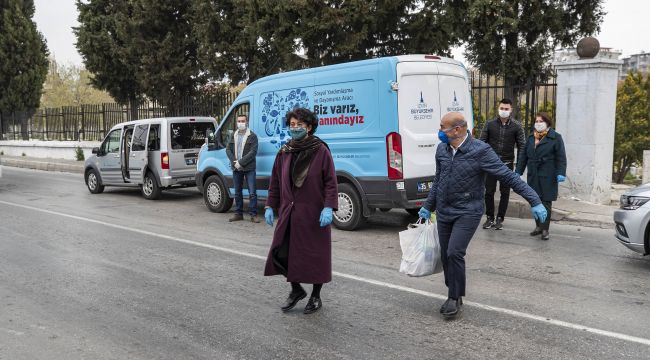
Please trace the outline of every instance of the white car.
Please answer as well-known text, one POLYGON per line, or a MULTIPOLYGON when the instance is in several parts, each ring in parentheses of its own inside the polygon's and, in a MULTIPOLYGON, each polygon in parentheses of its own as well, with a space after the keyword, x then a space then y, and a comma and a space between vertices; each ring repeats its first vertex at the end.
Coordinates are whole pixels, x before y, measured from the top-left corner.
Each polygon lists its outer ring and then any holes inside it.
POLYGON ((620 199, 620 208, 614 212, 614 219, 616 230, 616 239, 629 249, 645 255, 650 255, 650 245, 649 241, 650 231, 650 183, 635 188, 622 195, 620 199))

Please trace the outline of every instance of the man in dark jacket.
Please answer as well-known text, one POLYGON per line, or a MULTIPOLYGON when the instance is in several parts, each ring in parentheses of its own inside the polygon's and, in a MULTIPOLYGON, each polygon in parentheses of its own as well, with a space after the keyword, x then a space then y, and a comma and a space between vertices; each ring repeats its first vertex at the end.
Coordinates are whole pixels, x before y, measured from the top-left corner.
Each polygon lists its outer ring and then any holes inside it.
MULTIPOLYGON (((497 154, 503 163, 512 170, 514 166, 515 157, 514 150, 516 146, 519 155, 523 151, 526 141, 523 129, 519 122, 512 118, 512 100, 505 98, 499 102, 498 116, 494 119, 486 123, 480 135, 480 140, 488 143, 497 154)), ((497 216, 495 222, 494 205, 494 195, 496 191, 497 178, 489 174, 485 178, 485 201, 487 218, 483 226, 484 230, 493 227, 497 230, 502 229, 504 219, 509 202, 510 188, 503 182, 499 180, 500 198, 497 216)))
POLYGON ((233 179, 235 191, 235 205, 236 203, 235 215, 229 219, 230 222, 243 220, 243 184, 244 178, 246 179, 249 193, 249 212, 252 222, 256 223, 260 222, 257 216, 256 172, 256 158, 258 147, 258 140, 256 134, 251 131, 248 127, 248 119, 246 115, 239 115, 237 118, 237 130, 228 143, 226 148, 226 152, 231 164, 233 171, 233 179))
POLYGON ((432 211, 437 211, 437 224, 445 282, 448 288, 448 298, 439 311, 446 317, 453 317, 457 315, 462 305, 462 296, 465 296, 465 263, 464 259, 467 247, 480 222, 484 209, 484 174, 493 175, 527 200, 532 207, 533 217, 545 221, 546 211, 538 195, 515 173, 504 164, 489 145, 471 137, 467 131, 467 123, 462 113, 450 112, 442 118, 438 135, 441 141, 436 150, 436 175, 424 207, 420 208, 419 216, 428 220, 432 211))

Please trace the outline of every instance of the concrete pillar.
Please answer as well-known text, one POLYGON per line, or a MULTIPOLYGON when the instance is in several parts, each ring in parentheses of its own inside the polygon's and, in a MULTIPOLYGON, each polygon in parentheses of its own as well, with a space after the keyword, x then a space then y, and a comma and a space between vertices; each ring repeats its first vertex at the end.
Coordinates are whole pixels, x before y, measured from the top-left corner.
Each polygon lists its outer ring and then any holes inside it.
POLYGON ((567 154, 567 181, 560 185, 560 195, 564 197, 574 197, 594 203, 610 204, 615 124, 615 114, 618 73, 622 61, 609 59, 583 59, 556 63, 557 77, 556 129, 563 137, 567 154))
POLYGON ((650 150, 644 150, 643 153, 643 163, 642 170, 643 168, 642 179, 642 183, 645 184, 650 183, 650 150))

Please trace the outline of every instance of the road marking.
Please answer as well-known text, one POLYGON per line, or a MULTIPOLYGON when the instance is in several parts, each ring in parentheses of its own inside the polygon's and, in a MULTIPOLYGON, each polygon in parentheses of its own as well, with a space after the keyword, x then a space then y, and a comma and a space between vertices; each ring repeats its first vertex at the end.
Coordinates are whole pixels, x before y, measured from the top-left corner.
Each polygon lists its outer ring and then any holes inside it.
MULTIPOLYGON (((262 256, 246 252, 176 237, 133 228, 69 214, 34 207, 0 200, 0 204, 12 206, 54 215, 96 224, 149 236, 165 239, 172 241, 209 249, 231 254, 262 260, 266 260, 266 256, 262 256)), ((607 337, 650 346, 650 339, 638 337, 591 327, 509 309, 487 305, 479 303, 466 301, 464 304, 477 308, 552 325, 569 329, 583 331, 607 337)), ((344 278, 382 287, 401 291, 441 300, 446 300, 447 296, 377 280, 334 271, 333 275, 344 278)))

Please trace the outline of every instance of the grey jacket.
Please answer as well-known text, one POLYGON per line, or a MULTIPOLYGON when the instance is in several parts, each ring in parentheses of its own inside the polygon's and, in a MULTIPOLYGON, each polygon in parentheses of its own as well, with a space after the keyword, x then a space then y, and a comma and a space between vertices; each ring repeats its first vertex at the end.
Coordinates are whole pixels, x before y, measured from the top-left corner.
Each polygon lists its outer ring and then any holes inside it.
POLYGON ((531 206, 541 204, 541 200, 534 190, 529 186, 514 172, 508 168, 489 145, 468 135, 467 140, 459 148, 455 156, 450 145, 442 143, 438 145, 436 152, 436 175, 424 207, 431 211, 437 211, 438 220, 447 221, 452 221, 461 216, 482 216, 484 209, 485 175, 489 174, 494 176, 527 200, 531 206))
MULTIPOLYGON (((256 157, 258 149, 258 139, 255 133, 249 129, 247 129, 242 143, 244 147, 243 148, 242 158, 238 160, 241 167, 244 168, 238 171, 247 171, 256 170, 256 157)), ((235 170, 234 162, 237 160, 236 155, 236 143, 238 135, 237 130, 229 141, 226 147, 226 152, 230 162, 231 168, 235 170)))

